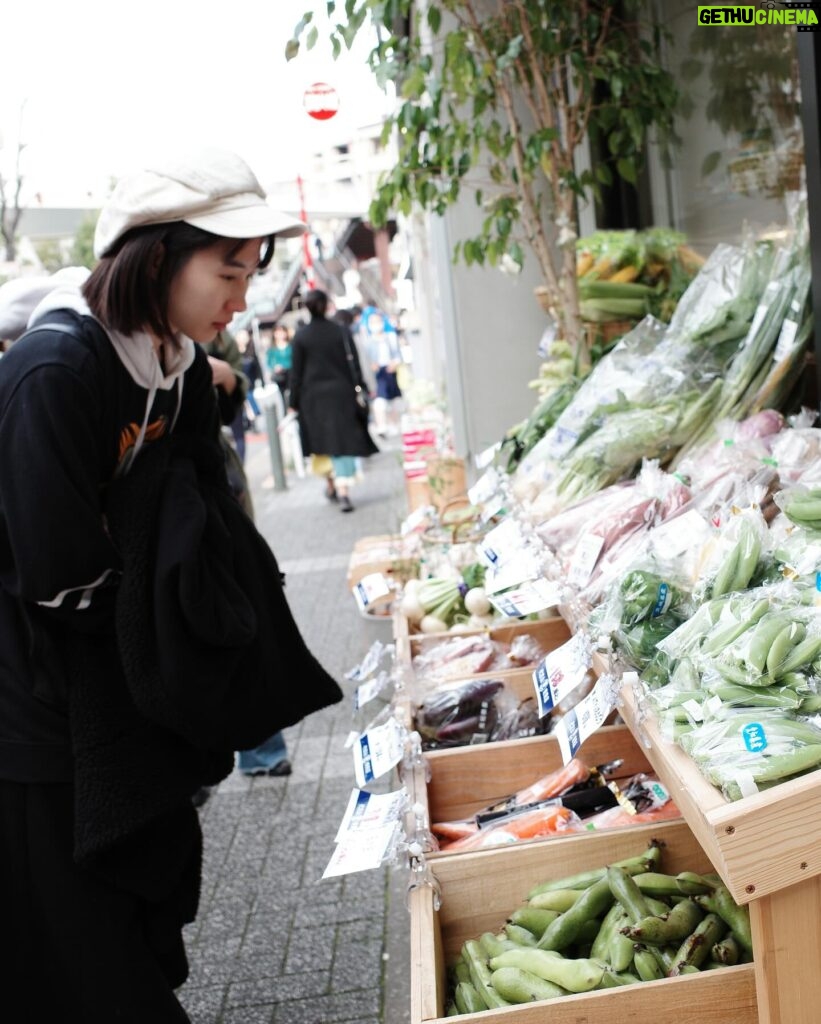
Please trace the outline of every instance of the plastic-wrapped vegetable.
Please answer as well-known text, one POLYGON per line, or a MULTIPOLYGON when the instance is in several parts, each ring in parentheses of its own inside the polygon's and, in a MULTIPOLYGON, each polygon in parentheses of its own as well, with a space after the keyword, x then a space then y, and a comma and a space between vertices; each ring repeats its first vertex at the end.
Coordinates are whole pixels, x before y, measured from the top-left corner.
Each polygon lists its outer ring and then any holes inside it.
POLYGON ((709 780, 719 787, 730 800, 755 792, 758 788, 791 778, 821 765, 821 728, 786 711, 765 709, 727 709, 721 717, 705 723, 682 736, 679 742, 709 780))

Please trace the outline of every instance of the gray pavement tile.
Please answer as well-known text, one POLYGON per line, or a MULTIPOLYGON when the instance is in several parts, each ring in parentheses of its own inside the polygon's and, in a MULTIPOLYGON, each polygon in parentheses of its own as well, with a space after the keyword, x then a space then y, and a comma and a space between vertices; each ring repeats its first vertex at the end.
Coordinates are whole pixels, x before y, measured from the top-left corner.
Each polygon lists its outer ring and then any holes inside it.
POLYGON ((283 973, 285 951, 287 947, 287 938, 283 936, 267 953, 251 955, 243 955, 236 958, 231 980, 235 982, 249 980, 256 978, 277 978, 283 973))
POLYGON ((329 994, 330 975, 328 971, 310 970, 302 973, 274 978, 261 978, 234 982, 229 986, 225 1003, 226 1007, 248 1006, 299 999, 308 999, 329 994))
POLYGON ((292 1000, 280 1003, 275 1007, 274 1024, 335 1024, 335 1022, 352 1021, 360 1022, 365 1018, 378 1019, 380 1015, 381 991, 372 989, 325 996, 303 1001, 292 1000))
POLYGON ((261 1006, 244 1006, 240 1008, 228 1009, 220 1018, 220 1024, 271 1024, 274 1011, 274 1003, 269 1003, 261 1006))
POLYGON ((330 970, 333 962, 336 943, 336 933, 334 927, 296 928, 292 930, 283 969, 285 973, 303 973, 312 969, 323 970, 330 970))
POLYGON ((219 962, 236 955, 240 950, 242 939, 241 934, 232 934, 227 937, 222 937, 216 940, 210 939, 202 939, 192 944, 189 950, 189 959, 197 964, 219 962))
POLYGON ((355 946, 372 943, 378 939, 382 940, 385 923, 384 914, 377 917, 364 917, 360 919, 342 923, 337 926, 337 949, 343 949, 349 946, 355 946))
POLYGON ((382 954, 383 941, 380 928, 375 939, 368 942, 354 942, 340 943, 335 955, 331 979, 331 990, 334 994, 352 990, 379 988, 382 982, 383 968, 382 954))
POLYGON ((309 926, 316 921, 319 913, 323 924, 344 923, 364 918, 373 919, 380 917, 384 914, 384 898, 379 894, 359 901, 354 905, 342 902, 329 904, 322 904, 322 908, 306 904, 297 909, 294 919, 295 926, 309 926))
POLYGON ((213 1014, 215 1021, 221 1012, 228 986, 222 984, 191 987, 185 986, 177 993, 179 1000, 187 1011, 199 1014, 213 1014))

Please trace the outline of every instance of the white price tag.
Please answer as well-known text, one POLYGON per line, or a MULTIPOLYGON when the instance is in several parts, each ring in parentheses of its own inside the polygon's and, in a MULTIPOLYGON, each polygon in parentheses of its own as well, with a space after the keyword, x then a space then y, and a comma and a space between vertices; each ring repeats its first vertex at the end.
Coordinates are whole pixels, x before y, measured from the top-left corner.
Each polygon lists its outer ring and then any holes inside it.
POLYGON ((487 534, 479 546, 479 553, 489 566, 499 567, 527 546, 520 527, 514 519, 507 519, 487 534))
POLYGON ((673 558, 687 551, 700 550, 712 536, 711 528, 698 511, 692 509, 687 512, 661 524, 649 532, 648 536, 653 553, 663 558, 673 558))
POLYGON ((402 523, 400 527, 401 536, 405 536, 421 528, 429 522, 435 515, 436 511, 434 505, 423 505, 413 511, 402 523))
POLYGON ((538 701, 540 717, 543 717, 583 682, 592 663, 590 643, 583 633, 578 633, 563 645, 546 655, 532 674, 538 701))
POLYGON ((378 868, 384 861, 393 845, 400 827, 396 822, 368 830, 348 832, 342 841, 337 844, 322 877, 329 878, 351 873, 378 868))
POLYGON ((498 569, 489 569, 485 576, 484 587, 486 594, 491 595, 518 585, 523 582, 535 579, 539 574, 539 569, 531 555, 522 552, 503 565, 498 569))
POLYGON ((370 606, 381 599, 387 597, 391 592, 387 578, 381 573, 374 573, 364 577, 353 587, 352 592, 361 611, 365 611, 370 606))
POLYGON ((776 365, 787 357, 792 350, 799 325, 794 319, 784 319, 775 350, 773 360, 776 365))
POLYGON ((353 746, 355 775, 358 786, 363 787, 385 774, 401 760, 403 749, 403 734, 398 722, 394 718, 389 721, 360 735, 353 746))
POLYGON ((353 696, 353 701, 354 711, 359 710, 376 697, 386 684, 387 678, 385 673, 381 673, 376 677, 371 679, 357 687, 353 696))
POLYGON ((353 789, 350 796, 342 821, 334 841, 339 843, 347 832, 369 830, 382 827, 400 820, 409 798, 406 789, 384 794, 372 794, 362 789, 353 789))
POLYGON ((608 675, 602 675, 591 692, 570 711, 561 718, 553 731, 558 740, 564 765, 568 763, 576 754, 587 738, 601 726, 615 707, 616 693, 615 679, 608 675))
POLYGON ((472 505, 483 505, 495 495, 499 487, 500 481, 498 472, 491 466, 484 474, 468 491, 467 495, 472 505))
POLYGON ((682 707, 693 720, 695 722, 702 722, 704 717, 702 705, 694 699, 691 699, 683 703, 682 707))
POLYGON ((477 469, 481 470, 490 465, 501 447, 501 441, 489 447, 474 457, 474 463, 477 469))
POLYGON ((487 596, 491 603, 502 615, 513 618, 518 618, 544 610, 558 605, 561 597, 559 583, 542 579, 538 579, 529 582, 515 589, 487 596))
POLYGON ((568 575, 569 582, 578 587, 583 587, 589 580, 599 556, 604 543, 604 538, 596 534, 590 533, 584 533, 578 542, 569 566, 568 575))

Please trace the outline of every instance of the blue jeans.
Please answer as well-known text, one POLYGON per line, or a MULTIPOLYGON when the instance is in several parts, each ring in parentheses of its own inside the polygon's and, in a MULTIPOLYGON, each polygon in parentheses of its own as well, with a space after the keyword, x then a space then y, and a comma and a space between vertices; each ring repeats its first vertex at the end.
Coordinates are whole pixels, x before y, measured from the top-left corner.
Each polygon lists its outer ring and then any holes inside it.
POLYGON ((288 757, 286 742, 281 732, 277 732, 254 749, 238 752, 237 767, 242 771, 251 771, 255 769, 270 769, 275 767, 288 757))

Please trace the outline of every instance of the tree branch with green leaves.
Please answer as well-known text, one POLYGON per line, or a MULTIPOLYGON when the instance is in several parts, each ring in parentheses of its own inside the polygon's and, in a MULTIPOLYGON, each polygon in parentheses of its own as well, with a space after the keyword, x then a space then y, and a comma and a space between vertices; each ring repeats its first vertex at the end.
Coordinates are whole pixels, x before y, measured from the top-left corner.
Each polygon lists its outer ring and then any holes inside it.
MULTIPOLYGON (((537 262, 561 336, 577 349, 582 333, 575 268, 579 204, 601 199, 602 188, 612 185, 616 174, 635 185, 650 137, 666 148, 675 139, 674 122, 678 91, 660 59, 661 30, 651 22, 647 0, 427 0, 325 0, 326 34, 335 58, 364 30, 375 31, 368 63, 382 87, 394 84, 398 102, 384 124, 383 141, 395 136, 398 148, 397 164, 381 178, 369 209, 370 222, 379 227, 398 211, 407 214, 416 206, 440 216, 469 189, 484 214, 477 234, 457 241, 453 257, 466 263, 520 269, 528 252, 537 262), (587 138, 603 156, 589 169, 579 169, 579 149, 587 138)), ((317 44, 321 34, 312 11, 302 17, 285 51, 289 60, 317 44)))

